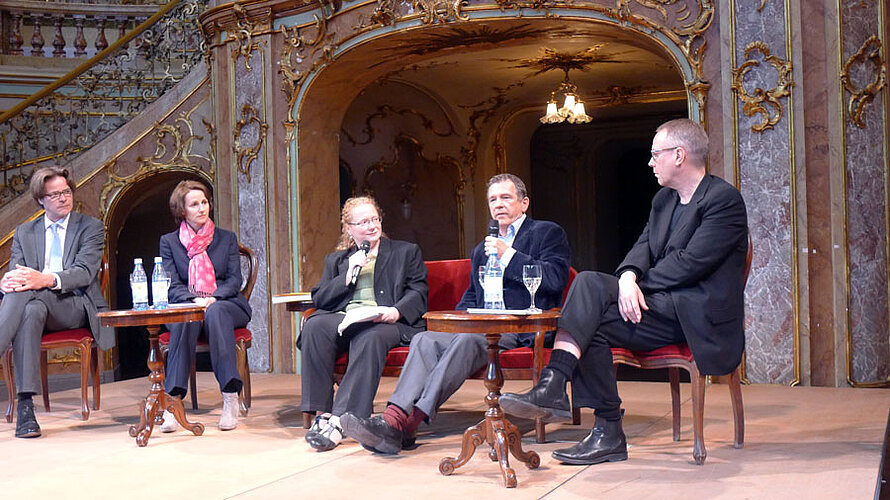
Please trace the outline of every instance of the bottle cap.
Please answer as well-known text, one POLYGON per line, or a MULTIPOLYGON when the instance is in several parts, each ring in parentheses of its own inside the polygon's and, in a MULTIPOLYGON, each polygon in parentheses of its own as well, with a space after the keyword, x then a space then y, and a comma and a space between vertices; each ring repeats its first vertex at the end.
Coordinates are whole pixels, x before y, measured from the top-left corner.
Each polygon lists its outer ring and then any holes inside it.
POLYGON ((137 264, 142 264, 142 258, 135 258, 134 261, 134 265, 137 264))
POLYGON ((160 256, 154 258, 154 263, 162 263, 162 257, 158 257, 160 256))

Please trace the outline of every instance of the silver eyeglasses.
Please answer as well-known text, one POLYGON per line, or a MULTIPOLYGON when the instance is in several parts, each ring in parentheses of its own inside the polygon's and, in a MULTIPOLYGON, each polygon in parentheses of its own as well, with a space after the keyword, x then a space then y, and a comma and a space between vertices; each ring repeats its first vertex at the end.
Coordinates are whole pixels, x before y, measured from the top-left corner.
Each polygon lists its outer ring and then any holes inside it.
POLYGON ((64 197, 70 197, 74 194, 70 188, 61 191, 57 191, 45 194, 45 197, 53 201, 58 201, 64 197))
POLYGON ((650 150, 651 157, 653 160, 657 158, 658 154, 665 151, 671 150, 675 150, 681 147, 682 146, 673 146, 675 147, 659 148, 661 149, 650 150))
POLYGON ((348 222, 349 226, 353 226, 370 227, 382 223, 382 218, 378 217, 373 217, 357 222, 348 222))

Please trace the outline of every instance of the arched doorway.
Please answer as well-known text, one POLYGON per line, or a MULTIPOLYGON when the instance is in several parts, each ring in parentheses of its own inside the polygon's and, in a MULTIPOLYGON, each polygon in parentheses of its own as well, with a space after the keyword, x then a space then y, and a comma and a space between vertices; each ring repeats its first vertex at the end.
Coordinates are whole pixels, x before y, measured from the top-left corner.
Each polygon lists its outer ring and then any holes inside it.
MULTIPOLYGON (((458 225, 460 242, 457 255, 438 255, 434 249, 421 248, 437 258, 465 256, 484 232, 489 213, 484 199, 485 180, 496 172, 509 171, 525 179, 534 195, 530 215, 560 221, 578 232, 574 243, 581 248, 595 246, 596 240, 584 240, 588 225, 564 223, 560 218, 586 219, 576 204, 567 217, 560 203, 566 198, 554 184, 567 181, 547 174, 540 166, 542 150, 531 150, 547 100, 566 75, 555 61, 571 57, 580 62, 570 75, 598 122, 586 128, 599 130, 602 144, 617 144, 609 139, 617 122, 640 131, 621 138, 626 144, 610 152, 624 158, 598 163, 597 169, 614 170, 601 183, 616 182, 621 178, 614 165, 632 160, 644 168, 653 129, 662 118, 691 114, 697 119, 698 110, 685 85, 696 80, 679 47, 671 47, 651 35, 602 19, 527 17, 495 20, 496 13, 475 12, 470 22, 427 26, 409 30, 371 31, 358 45, 342 45, 335 60, 309 75, 297 102, 297 149, 292 158, 295 175, 300 181, 298 230, 294 240, 303 281, 308 287, 318 279, 324 254, 331 249, 337 233, 338 200, 313 198, 308 191, 338 192, 336 167, 347 164, 358 184, 376 164, 394 165, 394 157, 403 160, 402 170, 412 175, 396 176, 387 203, 403 216, 396 222, 409 226, 416 241, 422 241, 422 232, 441 232, 441 226, 426 227, 423 220, 412 222, 401 209, 407 196, 413 214, 419 203, 429 203, 434 211, 443 201, 417 188, 425 182, 437 191, 460 191, 453 204, 460 206, 458 225), (459 174, 445 182, 430 175, 456 164, 459 174), (414 145, 414 161, 404 165, 406 133, 414 145), (400 90, 388 93, 379 91, 387 87, 400 90), (453 163, 432 161, 445 158, 453 163)), ((578 263, 580 268, 601 268, 599 261, 610 263, 619 252, 620 244, 597 259, 578 263)), ((570 197, 581 198, 593 195, 575 190, 570 197)), ((551 135, 542 131, 537 138, 551 135)))

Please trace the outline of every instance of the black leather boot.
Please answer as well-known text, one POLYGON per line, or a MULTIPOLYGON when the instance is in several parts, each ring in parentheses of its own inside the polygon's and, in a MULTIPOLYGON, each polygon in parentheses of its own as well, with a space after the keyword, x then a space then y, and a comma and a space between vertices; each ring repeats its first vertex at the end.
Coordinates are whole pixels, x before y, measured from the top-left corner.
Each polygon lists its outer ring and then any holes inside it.
POLYGON ((348 412, 341 417, 341 421, 345 434, 359 442, 365 448, 373 452, 385 454, 397 454, 402 450, 404 437, 402 431, 391 426, 380 416, 369 418, 362 418, 348 412))
POLYGON ((610 462, 627 460, 627 451, 626 438, 622 427, 621 420, 610 421, 603 418, 597 417, 593 428, 588 435, 577 444, 569 448, 555 450, 552 454, 553 458, 565 463, 579 465, 589 465, 608 461, 610 462))
POLYGON ((501 408, 507 413, 516 416, 529 419, 542 418, 544 422, 558 422, 571 420, 571 409, 568 397, 566 393, 566 377, 559 372, 550 368, 545 367, 537 384, 529 391, 523 394, 507 393, 502 395, 499 400, 501 408))
POLYGON ((36 418, 32 399, 19 400, 17 410, 16 429, 15 436, 18 438, 32 438, 41 436, 41 430, 36 418))

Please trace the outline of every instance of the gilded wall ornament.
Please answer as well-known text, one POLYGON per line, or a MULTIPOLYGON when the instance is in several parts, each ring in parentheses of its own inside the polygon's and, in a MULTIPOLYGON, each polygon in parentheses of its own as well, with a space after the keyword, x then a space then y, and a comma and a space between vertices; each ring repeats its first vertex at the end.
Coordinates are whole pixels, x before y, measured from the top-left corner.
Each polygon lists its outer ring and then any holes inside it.
POLYGON ((761 41, 754 41, 747 46, 744 52, 745 62, 740 66, 732 70, 732 88, 744 103, 743 110, 746 115, 752 117, 756 114, 762 115, 760 123, 752 126, 752 130, 761 133, 774 127, 783 116, 783 105, 779 99, 790 96, 790 88, 795 84, 792 80, 792 63, 772 54, 766 44, 761 41), (744 82, 745 77, 749 71, 760 66, 760 61, 753 59, 753 55, 758 52, 763 55, 763 60, 772 66, 778 74, 776 86, 768 91, 761 88, 755 88, 752 95, 745 89, 744 82))
MULTIPOLYGON (((211 171, 209 179, 213 174, 214 153, 209 158, 193 152, 195 142, 205 140, 204 136, 194 134, 191 116, 201 103, 188 112, 184 112, 171 123, 164 124, 158 123, 151 134, 155 147, 155 153, 148 157, 136 157, 138 167, 132 175, 122 175, 117 172, 117 157, 104 166, 109 178, 100 191, 100 213, 105 217, 113 199, 127 186, 135 183, 157 172, 174 170, 200 173, 204 176, 209 177, 203 170, 207 168, 211 171)), ((206 119, 202 118, 206 126, 206 119)))
POLYGON ((872 35, 863 44, 856 53, 847 60, 842 69, 841 80, 846 90, 851 94, 848 104, 848 113, 850 120, 860 128, 865 128, 866 124, 863 118, 864 108, 882 90, 886 83, 886 75, 887 71, 881 55, 881 41, 876 35, 872 35), (852 81, 850 74, 854 64, 865 64, 870 61, 874 67, 874 80, 861 89, 857 88, 852 81))
POLYGON ((408 115, 412 115, 419 118, 424 129, 439 137, 446 137, 456 135, 452 123, 446 119, 448 129, 444 131, 437 131, 433 122, 434 121, 418 110, 407 108, 397 109, 390 105, 385 104, 380 106, 365 119, 365 126, 361 132, 365 134, 365 138, 360 141, 356 140, 345 128, 341 129, 347 140, 355 146, 366 145, 372 142, 375 136, 375 130, 371 122, 376 119, 381 119, 393 114, 397 114, 403 116, 408 115))
POLYGON ((444 23, 457 20, 465 21, 469 19, 469 15, 463 12, 462 8, 468 5, 467 0, 412 0, 412 8, 421 13, 421 22, 426 25, 431 24, 444 23))
POLYGON ((259 116, 257 109, 248 104, 244 104, 241 110, 241 118, 235 123, 233 138, 234 142, 233 147, 233 151, 237 157, 237 168, 241 173, 246 175, 248 183, 250 180, 250 169, 252 164, 256 159, 263 144, 267 132, 268 126, 259 116), (244 147, 241 142, 241 136, 244 128, 254 124, 257 126, 257 132, 256 141, 252 147, 244 147))
POLYGON ((236 41, 236 46, 232 53, 235 59, 243 57, 246 71, 251 71, 250 60, 251 53, 259 48, 260 43, 253 40, 254 33, 262 29, 262 23, 253 22, 248 19, 248 16, 241 4, 237 3, 233 5, 233 11, 237 18, 234 28, 228 32, 229 37, 236 41))

